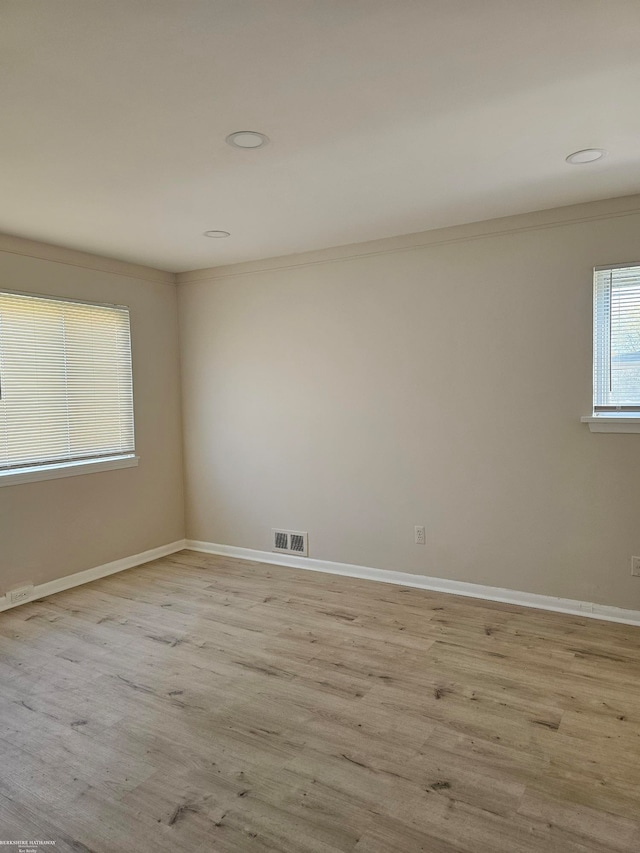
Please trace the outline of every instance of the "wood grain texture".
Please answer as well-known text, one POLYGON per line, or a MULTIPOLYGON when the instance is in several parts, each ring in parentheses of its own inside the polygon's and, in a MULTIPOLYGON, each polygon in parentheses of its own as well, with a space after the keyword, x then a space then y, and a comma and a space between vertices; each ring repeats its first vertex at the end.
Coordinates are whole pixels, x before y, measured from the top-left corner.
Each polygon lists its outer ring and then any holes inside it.
POLYGON ((56 840, 56 850, 101 853, 176 851, 327 853, 637 853, 640 849, 640 633, 637 628, 382 584, 184 551, 132 570, 0 614, 0 839, 36 838, 56 840))

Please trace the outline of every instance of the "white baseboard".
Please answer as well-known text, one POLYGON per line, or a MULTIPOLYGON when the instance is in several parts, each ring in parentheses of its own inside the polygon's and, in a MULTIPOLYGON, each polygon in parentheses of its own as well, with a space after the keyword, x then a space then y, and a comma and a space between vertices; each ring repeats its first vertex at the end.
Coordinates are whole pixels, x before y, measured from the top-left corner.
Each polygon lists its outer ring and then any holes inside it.
POLYGON ((186 547, 185 540, 179 540, 174 542, 105 564, 66 576, 35 586, 33 593, 27 600, 16 603, 11 602, 8 595, 0 596, 0 612, 79 585, 85 584, 103 577, 167 556, 181 550, 186 547))
POLYGON ((193 540, 179 540, 159 547, 35 586, 33 594, 26 602, 12 603, 7 596, 0 596, 0 611, 8 609, 170 555, 186 548, 196 551, 241 559, 339 575, 493 601, 590 618, 633 625, 640 625, 640 611, 623 609, 608 605, 536 594, 526 592, 375 568, 275 553, 193 540))
POLYGON ((187 539, 184 547, 195 551, 278 565, 352 577, 493 601, 584 617, 640 626, 640 611, 624 609, 607 605, 555 597, 458 581, 374 568, 256 550, 187 539))

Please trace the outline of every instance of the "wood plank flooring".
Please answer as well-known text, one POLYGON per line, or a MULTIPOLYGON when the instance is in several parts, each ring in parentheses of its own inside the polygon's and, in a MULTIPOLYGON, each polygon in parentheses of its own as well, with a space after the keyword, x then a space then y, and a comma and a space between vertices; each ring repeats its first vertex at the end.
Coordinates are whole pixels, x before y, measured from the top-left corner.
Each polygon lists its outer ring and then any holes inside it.
POLYGON ((0 840, 33 838, 56 841, 56 852, 137 853, 218 851, 222 853, 539 853, 638 853, 640 846, 640 631, 636 628, 382 584, 186 552, 0 614, 0 840))

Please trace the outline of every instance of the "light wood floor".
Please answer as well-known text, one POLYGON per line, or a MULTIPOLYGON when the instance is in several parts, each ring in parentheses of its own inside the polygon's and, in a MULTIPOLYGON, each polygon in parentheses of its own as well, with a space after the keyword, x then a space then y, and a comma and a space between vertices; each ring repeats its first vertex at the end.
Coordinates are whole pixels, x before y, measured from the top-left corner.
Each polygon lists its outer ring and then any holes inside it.
POLYGON ((640 631, 635 628, 364 581, 184 552, 0 615, 0 840, 34 838, 58 842, 54 850, 114 853, 289 851, 293 853, 538 853, 639 853, 640 841, 640 631))

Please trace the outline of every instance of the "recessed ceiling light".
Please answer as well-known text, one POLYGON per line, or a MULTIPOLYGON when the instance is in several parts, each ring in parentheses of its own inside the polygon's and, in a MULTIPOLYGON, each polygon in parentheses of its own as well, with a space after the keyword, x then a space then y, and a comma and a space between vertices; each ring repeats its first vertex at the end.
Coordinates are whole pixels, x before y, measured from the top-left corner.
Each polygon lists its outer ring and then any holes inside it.
POLYGON ((204 232, 204 236, 212 238, 225 238, 230 236, 230 232, 222 230, 211 230, 204 232))
POLYGON ((253 149, 262 147, 270 141, 267 136, 259 132, 251 131, 239 131, 233 133, 226 137, 226 142, 232 146, 244 149, 253 149))
POLYGON ((607 153, 603 149, 590 148, 577 151, 566 157, 566 162, 577 165, 590 163, 601 159, 607 153))

